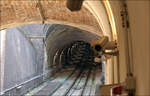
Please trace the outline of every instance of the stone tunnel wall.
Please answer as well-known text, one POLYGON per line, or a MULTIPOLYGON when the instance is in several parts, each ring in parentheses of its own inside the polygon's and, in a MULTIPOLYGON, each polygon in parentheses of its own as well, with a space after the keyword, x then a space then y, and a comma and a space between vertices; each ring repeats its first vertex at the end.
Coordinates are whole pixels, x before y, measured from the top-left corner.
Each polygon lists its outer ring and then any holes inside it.
MULTIPOLYGON (((82 30, 78 28, 70 26, 57 24, 53 24, 48 30, 47 33, 46 44, 47 44, 46 48, 48 57, 48 66, 52 66, 54 62, 54 56, 55 56, 57 51, 59 51, 57 55, 60 55, 61 51, 67 46, 73 42, 76 41, 80 41, 91 42, 91 40, 95 40, 99 39, 100 35, 99 37, 98 35, 93 33, 94 32, 90 32, 83 30, 82 30)), ((59 61, 59 59, 58 57, 55 63, 58 63, 55 65, 59 65, 63 62, 59 61)), ((58 67, 60 66, 55 66, 58 67)))
POLYGON ((5 52, 3 52, 5 57, 4 64, 4 75, 3 79, 1 76, 1 80, 3 81, 2 92, 1 94, 9 94, 16 95, 25 93, 30 89, 37 86, 38 85, 42 82, 43 82, 43 70, 44 52, 44 45, 43 40, 44 34, 42 30, 43 29, 43 25, 37 24, 33 25, 30 25, 22 26, 14 28, 8 29, 6 31, 5 52))

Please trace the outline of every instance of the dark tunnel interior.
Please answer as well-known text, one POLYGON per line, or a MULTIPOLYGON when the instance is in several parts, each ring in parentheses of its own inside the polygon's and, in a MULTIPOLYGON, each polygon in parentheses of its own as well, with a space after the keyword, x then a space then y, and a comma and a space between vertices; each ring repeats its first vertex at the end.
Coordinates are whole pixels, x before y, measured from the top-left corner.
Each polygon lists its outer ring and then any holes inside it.
POLYGON ((54 71, 53 74, 56 70, 60 70, 67 67, 72 66, 76 67, 75 66, 79 68, 79 67, 83 67, 84 69, 93 67, 94 66, 102 68, 102 62, 98 63, 94 62, 94 58, 99 56, 98 55, 98 54, 93 51, 90 44, 91 40, 96 40, 100 37, 99 36, 93 33, 70 26, 64 25, 54 24, 50 26, 51 27, 47 30, 46 39, 46 46, 48 58, 48 62, 49 68, 53 70, 54 71))
POLYGON ((56 88, 58 90, 56 90, 50 94, 52 95, 56 95, 60 94, 59 92, 62 91, 62 93, 61 93, 63 96, 65 95, 72 94, 72 95, 76 93, 77 91, 75 90, 81 90, 83 91, 79 94, 85 94, 85 90, 89 87, 86 86, 91 86, 93 85, 89 83, 91 83, 95 84, 95 87, 100 84, 104 84, 105 80, 104 79, 104 74, 102 71, 103 66, 103 62, 96 62, 95 63, 94 58, 99 56, 95 53, 91 47, 90 43, 92 39, 93 40, 97 40, 99 37, 99 36, 93 33, 73 27, 65 25, 61 25, 55 24, 48 29, 46 37, 46 45, 48 60, 48 64, 49 68, 51 71, 50 78, 49 76, 50 82, 52 79, 52 82, 57 82, 57 78, 61 78, 62 82, 60 87, 56 88), (64 92, 61 90, 64 90, 61 88, 67 88, 65 89, 66 91, 64 92), (68 82, 72 82, 71 84, 67 86, 66 84, 70 83, 68 82), (74 91, 72 90, 75 89, 74 91), (63 77, 63 81, 62 79, 63 77))

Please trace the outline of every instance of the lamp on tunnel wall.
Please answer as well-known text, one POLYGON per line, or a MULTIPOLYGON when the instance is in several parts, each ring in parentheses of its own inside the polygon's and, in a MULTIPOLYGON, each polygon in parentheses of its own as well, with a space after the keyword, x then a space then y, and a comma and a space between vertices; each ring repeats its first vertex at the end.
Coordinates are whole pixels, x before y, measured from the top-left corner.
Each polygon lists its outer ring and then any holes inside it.
POLYGON ((105 46, 108 42, 108 37, 106 36, 101 37, 99 40, 93 41, 91 43, 91 44, 95 52, 102 52, 100 51, 104 50, 105 46))
POLYGON ((101 55, 105 55, 106 59, 108 57, 109 59, 110 56, 114 56, 118 55, 118 52, 117 45, 116 41, 109 41, 108 37, 106 36, 101 37, 100 39, 93 41, 91 41, 91 46, 95 53, 96 53, 101 56, 101 55))
POLYGON ((79 11, 81 8, 84 0, 67 0, 67 4, 66 5, 69 10, 74 11, 79 11))

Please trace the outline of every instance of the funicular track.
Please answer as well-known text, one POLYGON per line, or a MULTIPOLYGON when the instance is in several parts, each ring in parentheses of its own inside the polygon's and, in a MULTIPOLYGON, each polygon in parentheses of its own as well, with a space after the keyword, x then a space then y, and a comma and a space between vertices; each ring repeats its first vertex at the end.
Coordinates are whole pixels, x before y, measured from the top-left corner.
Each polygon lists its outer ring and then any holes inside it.
MULTIPOLYGON (((94 67, 92 68, 86 69, 82 68, 78 69, 79 68, 75 68, 71 71, 66 71, 62 70, 61 72, 57 72, 55 78, 51 80, 51 79, 47 81, 44 87, 42 88, 38 87, 41 89, 37 91, 33 91, 32 95, 39 95, 56 96, 76 96, 74 95, 83 96, 87 95, 90 96, 94 96, 96 92, 96 85, 100 85, 101 83, 100 79, 101 73, 101 69, 98 67, 94 67)), ((35 90, 37 90, 36 88, 35 90)))
POLYGON ((63 68, 59 69, 58 70, 56 65, 56 71, 55 69, 54 74, 51 75, 49 79, 46 83, 44 87, 40 88, 40 90, 36 89, 39 91, 33 91, 32 95, 38 95, 57 96, 88 96, 94 96, 96 92, 96 86, 101 84, 100 78, 101 76, 101 64, 96 64, 98 65, 93 64, 93 59, 94 55, 91 49, 89 44, 83 41, 78 41, 74 43, 70 46, 71 47, 65 49, 61 52, 62 56, 60 56, 61 60, 63 61, 62 64, 63 68))

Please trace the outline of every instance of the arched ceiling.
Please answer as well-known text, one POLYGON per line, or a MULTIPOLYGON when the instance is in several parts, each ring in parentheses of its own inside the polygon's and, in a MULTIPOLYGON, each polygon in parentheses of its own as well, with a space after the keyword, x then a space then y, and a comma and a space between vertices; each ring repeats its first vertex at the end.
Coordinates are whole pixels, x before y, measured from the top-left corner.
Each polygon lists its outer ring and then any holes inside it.
POLYGON ((89 42, 90 44, 91 40, 98 40, 99 38, 99 36, 90 32, 78 29, 78 28, 73 27, 64 25, 59 25, 55 24, 53 25, 49 28, 54 27, 50 30, 48 30, 49 35, 47 36, 46 43, 47 47, 46 45, 47 54, 49 58, 49 60, 48 61, 50 65, 53 64, 53 60, 54 56, 58 50, 61 51, 67 46, 69 45, 75 41, 82 41, 89 42))
POLYGON ((3 29, 13 27, 20 25, 26 24, 37 23, 42 23, 42 22, 50 24, 62 24, 74 26, 84 30, 93 31, 97 33, 102 33, 98 23, 94 16, 92 14, 88 9, 83 6, 81 10, 76 12, 72 12, 66 8, 66 0, 4 0, 0 1, 0 22, 0 29, 3 29))

